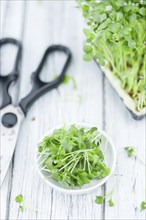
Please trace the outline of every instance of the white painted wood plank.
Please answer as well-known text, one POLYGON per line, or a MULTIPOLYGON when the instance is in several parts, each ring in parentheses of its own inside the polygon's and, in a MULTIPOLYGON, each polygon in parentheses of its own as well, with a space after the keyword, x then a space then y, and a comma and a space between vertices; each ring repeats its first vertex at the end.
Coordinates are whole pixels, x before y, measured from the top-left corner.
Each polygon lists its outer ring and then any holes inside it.
MULTIPOLYGON (((12 191, 10 215, 9 219, 37 219, 44 218, 51 215, 51 203, 52 195, 51 197, 52 190, 43 183, 38 176, 32 169, 34 162, 34 156, 36 149, 36 145, 40 136, 44 133, 45 129, 47 130, 52 127, 51 121, 47 115, 47 120, 43 117, 46 113, 45 109, 48 108, 48 115, 51 115, 53 111, 51 107, 55 100, 57 92, 53 91, 52 93, 47 93, 47 107, 45 102, 42 106, 40 100, 32 107, 27 118, 23 125, 22 133, 20 135, 16 152, 13 183, 12 191), (39 210, 41 210, 38 214, 32 211, 27 210, 22 214, 18 212, 18 206, 14 202, 14 197, 21 192, 23 194, 27 203, 34 207, 38 207, 39 210), (26 133, 29 129, 34 131, 31 137, 29 133, 26 133), (31 118, 35 116, 37 121, 31 121, 31 118), (20 156, 23 151, 23 160, 20 156), (25 133, 28 136, 24 136, 25 133), (26 163, 28 164, 26 167, 26 163), (44 111, 43 113, 42 108, 44 111)), ((48 25, 46 4, 41 5, 36 2, 29 2, 28 7, 28 11, 26 23, 26 32, 24 40, 24 45, 25 49, 24 56, 23 68, 21 82, 22 82, 20 96, 25 96, 31 86, 29 77, 31 73, 35 70, 44 52, 44 49, 50 44, 48 38, 49 34, 46 30, 48 25)))
MULTIPOLYGON (((36 151, 36 145, 40 136, 59 123, 71 121, 83 121, 102 126, 102 86, 101 75, 98 75, 96 66, 91 64, 85 64, 82 60, 82 49, 83 35, 81 31, 81 16, 74 6, 74 2, 69 1, 67 2, 43 2, 39 5, 35 2, 29 2, 28 6, 26 26, 26 31, 24 41, 24 45, 25 49, 22 75, 21 82, 22 82, 20 96, 22 96, 26 94, 30 88, 29 78, 31 71, 35 69, 44 49, 48 44, 55 43, 63 43, 71 47, 74 57, 72 65, 68 71, 68 74, 72 75, 76 79, 78 88, 77 91, 73 91, 70 84, 60 86, 58 92, 55 90, 47 94, 36 102, 32 107, 22 127, 17 146, 15 155, 15 159, 11 197, 9 219, 83 219, 102 219, 102 207, 95 205, 94 201, 96 192, 90 194, 85 196, 76 196, 72 197, 58 193, 45 184, 31 168, 32 168, 34 162, 33 158, 36 151), (19 193, 23 194, 27 203, 36 208, 36 207, 41 211, 37 213, 27 210, 23 213, 19 213, 17 204, 13 202, 15 197, 19 193), (83 97, 83 103, 82 105, 73 98, 71 101, 64 100, 64 96, 76 96, 77 92, 83 97), (33 121, 30 121, 33 117, 37 118, 33 121)), ((100 194, 100 189, 96 191, 100 194)), ((52 61, 55 62, 55 57, 52 61)))
MULTIPOLYGON (((3 184, 1 187, 0 192, 1 197, 0 201, 1 201, 0 207, 1 211, 0 215, 0 219, 5 220, 7 215, 7 207, 9 203, 9 197, 10 189, 10 185, 9 183, 11 179, 11 174, 9 171, 8 174, 7 174, 3 184)), ((12 165, 10 165, 10 170, 12 167, 12 165)))
POLYGON ((24 2, 22 1, 5 1, 7 2, 6 15, 3 22, 4 24, 4 26, 2 30, 2 37, 11 37, 19 39, 21 39, 22 27, 22 20, 23 16, 24 2))
POLYGON ((0 22, 1 26, 0 39, 2 37, 3 27, 4 29, 5 18, 7 14, 8 1, 1 1, 0 4, 0 19, 1 17, 0 22))
POLYGON ((115 92, 111 87, 108 82, 106 82, 105 89, 105 112, 106 130, 111 136, 116 146, 118 154, 118 163, 116 172, 118 175, 112 183, 110 180, 107 186, 107 192, 110 191, 114 184, 118 179, 119 185, 114 193, 115 207, 113 208, 106 206, 105 215, 105 219, 141 219, 145 219, 145 212, 140 212, 140 203, 145 200, 145 181, 146 175, 145 166, 141 164, 137 158, 128 158, 126 153, 124 149, 125 146, 132 146, 136 147, 136 154, 143 162, 146 160, 145 155, 145 119, 139 121, 135 121, 125 107, 115 92))
MULTIPOLYGON (((40 105, 39 100, 31 109, 23 125, 19 138, 16 151, 15 157, 15 161, 13 178, 13 182, 10 206, 10 210, 9 219, 36 219, 41 215, 43 219, 44 215, 50 216, 51 208, 51 190, 49 187, 45 188, 45 185, 34 171, 33 167, 34 165, 34 159, 36 148, 37 143, 40 136, 44 132, 44 128, 42 120, 44 114, 42 108, 45 109, 46 107, 45 105, 40 109, 40 105), (19 212, 17 204, 14 201, 15 196, 20 193, 24 194, 25 200, 27 205, 28 204, 34 208, 37 208, 41 211, 37 214, 36 212, 26 209, 24 213, 19 212), (34 117, 37 119, 33 121, 30 120, 34 117)), ((20 97, 22 97, 28 93, 31 87, 30 78, 31 73, 36 69, 44 52, 44 50, 49 44, 48 37, 49 33, 44 30, 47 30, 47 12, 46 5, 40 4, 34 2, 28 2, 26 20, 26 29, 24 39, 24 48, 25 48, 22 67, 22 73, 20 91, 20 97)), ((51 104, 54 98, 54 94, 56 94, 56 90, 52 93, 48 94, 48 99, 50 110, 47 112, 51 111, 51 104)), ((47 122, 46 120, 46 125, 48 130, 47 122)))
MULTIPOLYGON (((1 3, 2 7, 1 9, 2 15, 2 19, 1 21, 3 26, 2 27, 2 33, 1 31, 2 36, 0 37, 10 37, 20 39, 21 37, 22 31, 23 13, 24 7, 23 9, 24 2, 19 2, 17 5, 15 1, 11 2, 6 1, 2 1, 1 3)), ((1 199, 2 197, 1 206, 1 219, 7 219, 7 214, 9 202, 10 193, 11 189, 10 190, 11 184, 11 174, 12 166, 11 164, 10 169, 4 182, 4 183, 1 188, 1 199)), ((14 55, 14 48, 11 48, 11 52, 10 50, 8 51, 7 49, 7 58, 9 55, 9 59, 3 70, 4 70, 4 72, 8 70, 9 66, 11 69, 12 64, 11 60, 13 55, 14 55)), ((13 91, 13 94, 17 95, 16 93, 16 89, 10 92, 12 93, 13 91)), ((15 101, 17 98, 16 96, 15 101)))

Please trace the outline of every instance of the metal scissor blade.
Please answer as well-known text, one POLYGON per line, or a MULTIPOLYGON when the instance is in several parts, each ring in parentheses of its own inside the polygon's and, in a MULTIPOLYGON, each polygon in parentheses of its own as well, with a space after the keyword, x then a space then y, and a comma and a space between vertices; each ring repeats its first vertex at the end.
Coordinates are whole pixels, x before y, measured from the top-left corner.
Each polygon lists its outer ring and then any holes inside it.
POLYGON ((11 105, 9 105, 1 110, 1 118, 2 120, 2 116, 7 113, 14 113, 17 117, 17 122, 15 126, 11 128, 9 128, 5 127, 1 122, 1 127, 0 131, 1 141, 0 140, 1 146, 0 158, 0 162, 1 168, 0 166, 1 180, 0 184, 1 186, 3 182, 6 175, 12 158, 14 151, 18 135, 20 126, 22 121, 24 117, 24 115, 19 108, 15 107, 11 105))

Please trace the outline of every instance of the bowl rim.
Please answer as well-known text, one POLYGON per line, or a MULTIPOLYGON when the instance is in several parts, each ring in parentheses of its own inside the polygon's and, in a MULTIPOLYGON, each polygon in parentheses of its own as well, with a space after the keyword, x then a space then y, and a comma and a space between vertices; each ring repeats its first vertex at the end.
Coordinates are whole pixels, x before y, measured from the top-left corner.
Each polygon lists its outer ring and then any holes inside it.
POLYGON ((89 186, 88 188, 80 189, 66 189, 58 186, 52 183, 47 179, 46 179, 44 174, 41 171, 38 165, 37 160, 38 150, 35 159, 36 159, 35 163, 36 165, 37 171, 39 175, 43 180, 46 183, 51 187, 56 190, 66 194, 85 194, 92 191, 96 189, 102 185, 107 182, 107 180, 111 177, 116 166, 117 157, 117 153, 115 147, 115 146, 111 140, 108 134, 104 131, 98 126, 94 124, 81 122, 68 122, 70 123, 66 123, 55 126, 47 132, 39 139, 38 143, 42 141, 45 136, 51 135, 55 129, 57 129, 61 128, 65 126, 67 127, 72 125, 73 124, 77 126, 77 127, 80 126, 85 127, 83 128, 97 127, 98 129, 104 136, 108 141, 110 143, 113 154, 113 162, 110 170, 110 174, 104 178, 97 184, 96 184, 93 186, 89 186))

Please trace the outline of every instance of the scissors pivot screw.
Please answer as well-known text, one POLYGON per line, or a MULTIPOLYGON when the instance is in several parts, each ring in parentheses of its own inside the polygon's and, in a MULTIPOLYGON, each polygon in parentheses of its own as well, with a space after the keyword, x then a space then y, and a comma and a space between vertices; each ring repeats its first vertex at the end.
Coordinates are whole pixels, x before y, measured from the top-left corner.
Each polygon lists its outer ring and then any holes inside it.
POLYGON ((17 121, 17 116, 13 113, 7 113, 3 115, 2 119, 2 123, 5 127, 10 128, 16 125, 17 121))

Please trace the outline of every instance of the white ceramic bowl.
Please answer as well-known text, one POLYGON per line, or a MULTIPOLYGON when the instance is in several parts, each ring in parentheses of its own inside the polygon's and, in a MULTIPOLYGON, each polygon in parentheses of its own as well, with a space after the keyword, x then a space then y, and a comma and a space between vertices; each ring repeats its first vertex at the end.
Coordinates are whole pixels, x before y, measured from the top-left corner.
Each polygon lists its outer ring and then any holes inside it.
MULTIPOLYGON (((50 186, 56 190, 57 190, 63 193, 72 194, 84 194, 94 190, 98 187, 104 184, 111 176, 115 168, 116 164, 116 152, 115 147, 107 134, 96 126, 98 129, 98 131, 102 133, 102 152, 103 150, 106 165, 111 169, 110 174, 104 178, 100 179, 94 179, 88 184, 83 185, 82 188, 76 187, 71 189, 67 189, 65 188, 59 183, 50 177, 48 177, 48 172, 42 171, 41 172, 41 168, 37 163, 37 170, 42 179, 50 186), (104 149, 106 144, 107 142, 107 146, 106 149, 104 149)), ((88 129, 95 126, 89 124, 83 123, 68 123, 67 125, 66 123, 65 127, 69 127, 71 124, 75 124, 76 127, 79 128, 83 127, 88 129)), ((53 133, 55 129, 61 128, 65 125, 62 126, 59 126, 55 127, 48 132, 48 133, 43 136, 39 142, 41 142, 44 137, 47 136, 51 136, 53 133)))

